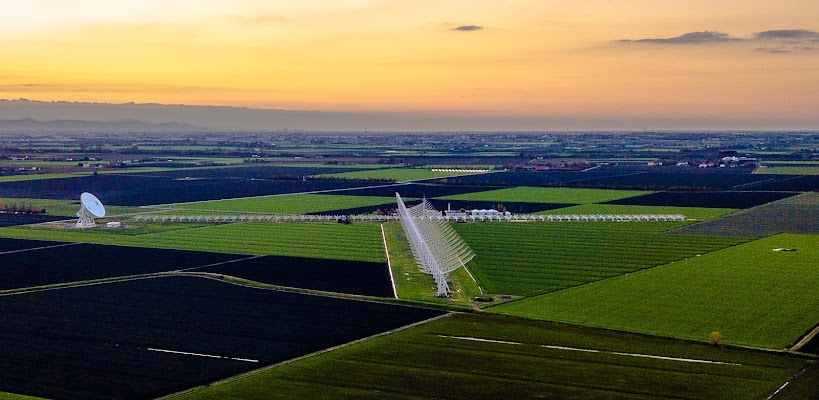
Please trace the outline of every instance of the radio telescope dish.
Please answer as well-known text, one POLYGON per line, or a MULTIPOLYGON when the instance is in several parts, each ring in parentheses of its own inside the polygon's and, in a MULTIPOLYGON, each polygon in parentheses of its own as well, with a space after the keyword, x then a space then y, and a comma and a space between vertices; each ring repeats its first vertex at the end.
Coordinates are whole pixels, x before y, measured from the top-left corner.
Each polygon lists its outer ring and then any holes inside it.
POLYGON ((98 198, 87 192, 85 192, 80 195, 81 207, 76 215, 79 217, 76 227, 81 228, 88 228, 97 226, 96 225, 93 218, 100 218, 105 216, 105 210, 103 205, 98 198))

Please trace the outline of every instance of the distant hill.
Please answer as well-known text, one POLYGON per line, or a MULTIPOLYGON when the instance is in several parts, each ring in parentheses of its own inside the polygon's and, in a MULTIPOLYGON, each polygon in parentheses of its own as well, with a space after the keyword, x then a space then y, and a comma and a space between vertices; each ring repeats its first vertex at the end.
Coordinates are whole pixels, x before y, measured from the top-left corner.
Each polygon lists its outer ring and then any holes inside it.
POLYGON ((174 122, 156 123, 133 120, 98 121, 76 120, 58 120, 44 121, 27 118, 25 119, 0 119, 0 133, 83 133, 87 132, 98 133, 104 132, 113 133, 138 132, 203 132, 206 128, 189 124, 174 122))
MULTIPOLYGON (((359 113, 320 111, 304 111, 244 108, 240 107, 146 104, 127 103, 123 104, 68 102, 46 102, 21 99, 17 100, 0 100, 0 120, 24 120, 50 121, 40 127, 50 130, 57 122, 72 121, 90 122, 95 121, 118 127, 131 124, 131 128, 140 128, 152 131, 163 128, 175 128, 218 131, 261 131, 294 130, 329 131, 400 130, 427 130, 431 125, 443 130, 457 129, 464 119, 448 117, 432 117, 420 114, 359 113), (184 124, 158 126, 154 124, 174 124, 184 124), (136 123, 153 124, 137 126, 136 123)), ((21 123, 25 126, 33 127, 37 124, 21 123)), ((102 129, 104 125, 98 125, 94 129, 102 129)))

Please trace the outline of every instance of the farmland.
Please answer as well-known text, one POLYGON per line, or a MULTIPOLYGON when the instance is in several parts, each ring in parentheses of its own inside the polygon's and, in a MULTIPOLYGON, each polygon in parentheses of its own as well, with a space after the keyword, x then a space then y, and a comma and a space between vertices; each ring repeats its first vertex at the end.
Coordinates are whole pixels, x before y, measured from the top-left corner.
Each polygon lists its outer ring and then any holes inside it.
POLYGON ((741 211, 721 218, 708 221, 676 230, 674 233, 717 235, 739 236, 761 238, 781 233, 819 234, 819 193, 814 192, 802 194, 741 211))
POLYGON ((609 201, 607 204, 665 206, 720 208, 743 209, 758 206, 766 203, 783 199, 794 195, 797 193, 779 192, 661 192, 652 194, 609 201))
POLYGON ((483 287, 492 293, 530 296, 559 290, 617 276, 710 252, 742 242, 742 239, 673 235, 662 233, 667 229, 677 226, 681 223, 668 222, 640 223, 573 222, 569 223, 514 223, 495 222, 489 223, 456 224, 455 229, 477 254, 470 266, 475 276, 483 287))
POLYGON ((82 231, 57 228, 27 227, 12 227, 0 228, 0 237, 78 242, 200 251, 223 253, 260 255, 273 255, 378 262, 385 261, 379 226, 375 224, 301 223, 235 223, 191 228, 183 224, 176 225, 178 229, 140 235, 129 235, 118 233, 126 230, 102 230, 82 231))
POLYGON ((468 193, 497 189, 496 187, 486 186, 452 186, 436 184, 406 183, 402 184, 380 185, 374 187, 356 188, 345 190, 341 194, 353 196, 367 196, 394 197, 397 191, 405 198, 423 198, 421 197, 433 198, 457 194, 468 193))
POLYGON ((663 169, 640 167, 633 168, 629 167, 610 166, 598 168, 587 172, 561 171, 529 172, 520 172, 516 171, 479 175, 448 178, 448 183, 453 184, 519 186, 590 188, 630 190, 686 190, 709 191, 750 190, 770 190, 765 185, 795 179, 794 175, 765 175, 739 171, 675 169, 663 169))
POLYGON ((467 175, 474 174, 474 172, 445 172, 433 171, 429 168, 384 168, 369 170, 315 175, 315 177, 324 178, 349 179, 360 180, 384 180, 396 182, 402 182, 452 176, 467 175))
POLYGON ((789 175, 819 175, 819 166, 776 166, 775 167, 761 168, 757 169, 754 173, 759 174, 766 174, 789 175))
POLYGON ((500 202, 507 201, 537 203, 558 203, 581 204, 598 203, 625 198, 647 194, 647 192, 637 191, 558 188, 517 187, 513 188, 441 197, 442 199, 463 200, 476 200, 500 202))
POLYGON ((146 399, 166 394, 309 353, 435 316, 441 312, 415 308, 247 288, 207 279, 187 277, 165 277, 11 295, 0 296, 0 320, 4 328, 0 335, 0 390, 52 398, 81 398, 85 399, 128 398, 146 399))
POLYGON ((175 209, 188 210, 202 210, 222 212, 226 211, 233 212, 266 213, 291 214, 304 214, 337 209, 372 206, 395 202, 394 197, 346 196, 340 195, 294 194, 288 195, 259 197, 227 200, 213 201, 194 203, 175 206, 175 209))
POLYGON ((562 399, 764 399, 789 382, 772 400, 817 398, 818 357, 819 337, 797 351, 792 345, 819 323, 816 289, 819 285, 818 175, 809 174, 819 163, 817 134, 627 133, 491 133, 483 134, 321 133, 277 131, 186 135, 0 135, 0 202, 46 207, 44 216, 0 214, 0 233, 0 399, 26 394, 54 398, 150 398, 170 394, 184 398, 451 399, 547 398, 562 399), (451 225, 477 255, 471 262, 449 274, 450 297, 437 297, 434 277, 420 271, 400 223, 153 221, 130 215, 297 214, 346 215, 394 210, 396 191, 411 205, 426 197, 437 209, 485 208, 536 214, 684 214, 686 221, 616 222, 457 222, 451 225), (72 229, 68 223, 25 224, 40 218, 75 218, 80 192, 94 192, 106 206, 108 216, 96 222, 121 221, 123 228, 72 229), (431 172, 434 164, 456 169, 492 169, 492 173, 431 172), (105 166, 82 171, 75 161, 85 159, 105 166), (718 165, 735 154, 744 162, 718 165))
POLYGON ((606 332, 504 318, 468 315, 454 315, 422 325, 239 378, 182 395, 181 399, 288 399, 299 398, 322 399, 352 398, 371 399, 406 399, 435 398, 456 400, 506 398, 586 399, 591 398, 620 399, 717 399, 764 398, 792 375, 809 364, 806 360, 761 353, 606 332), (644 355, 678 358, 677 360, 650 358, 644 355), (690 362, 684 360, 702 360, 711 362, 690 362))
POLYGON ((3 238, 5 239, 0 240, 0 253, 14 252, 22 250, 38 248, 56 245, 63 245, 64 243, 49 241, 24 240, 3 238))
POLYGON ((362 181, 300 180, 287 179, 279 180, 228 179, 177 179, 166 177, 154 177, 141 174, 120 174, 114 175, 86 176, 69 178, 0 183, 0 191, 3 197, 40 198, 74 200, 84 191, 93 192, 105 205, 138 206, 199 201, 324 190, 359 187, 370 184, 362 181))
POLYGON ((386 264, 372 262, 333 260, 295 257, 266 256, 192 269, 191 272, 203 272, 222 275, 226 275, 272 285, 358 295, 394 297, 386 264))
POLYGON ((131 247, 109 246, 86 244, 68 244, 64 245, 0 255, 0 291, 63 283, 169 271, 220 263, 244 257, 237 255, 173 250, 131 247))
POLYGON ((816 295, 819 279, 819 236, 782 234, 640 272, 490 308, 494 312, 607 328, 667 336, 705 340, 710 331, 718 331, 723 335, 725 342, 758 347, 781 349, 789 346, 819 321, 819 299, 816 295), (798 249, 793 252, 777 252, 776 248, 798 249))

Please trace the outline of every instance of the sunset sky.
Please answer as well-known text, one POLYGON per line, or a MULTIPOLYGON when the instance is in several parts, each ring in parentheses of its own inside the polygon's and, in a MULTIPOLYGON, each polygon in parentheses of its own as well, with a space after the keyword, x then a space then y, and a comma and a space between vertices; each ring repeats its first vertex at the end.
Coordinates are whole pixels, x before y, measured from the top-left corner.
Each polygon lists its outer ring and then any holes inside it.
POLYGON ((819 129, 819 0, 764 1, 736 0, 475 1, 259 0, 0 0, 0 98, 122 103, 126 102, 242 106, 261 108, 370 112, 403 112, 439 115, 549 119, 714 121, 717 125, 748 118, 816 125, 819 129))

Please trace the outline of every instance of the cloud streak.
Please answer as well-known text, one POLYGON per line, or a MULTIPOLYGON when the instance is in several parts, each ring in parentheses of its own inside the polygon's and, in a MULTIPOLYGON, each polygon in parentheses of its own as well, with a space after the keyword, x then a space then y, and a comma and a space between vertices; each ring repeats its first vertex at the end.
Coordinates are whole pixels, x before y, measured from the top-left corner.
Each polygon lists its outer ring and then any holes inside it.
POLYGON ((475 25, 462 25, 451 29, 453 31, 468 32, 479 31, 485 29, 483 26, 475 25))
POLYGON ((800 41, 819 42, 819 32, 802 29, 794 29, 792 30, 770 30, 759 32, 754 35, 754 38, 758 40, 775 40, 800 41))
POLYGON ((713 31, 702 31, 698 32, 691 32, 683 34, 679 36, 667 38, 654 38, 632 39, 625 39, 619 41, 622 43, 637 43, 660 44, 679 45, 702 44, 729 42, 739 41, 743 39, 733 37, 725 33, 713 31))
POLYGON ((780 54, 813 52, 819 50, 819 32, 805 29, 783 29, 781 30, 768 30, 755 33, 750 37, 743 38, 716 31, 689 32, 675 37, 659 38, 623 39, 617 42, 622 43, 647 44, 672 46, 681 45, 704 45, 716 43, 755 43, 761 46, 753 49, 758 52, 773 54, 780 54))

